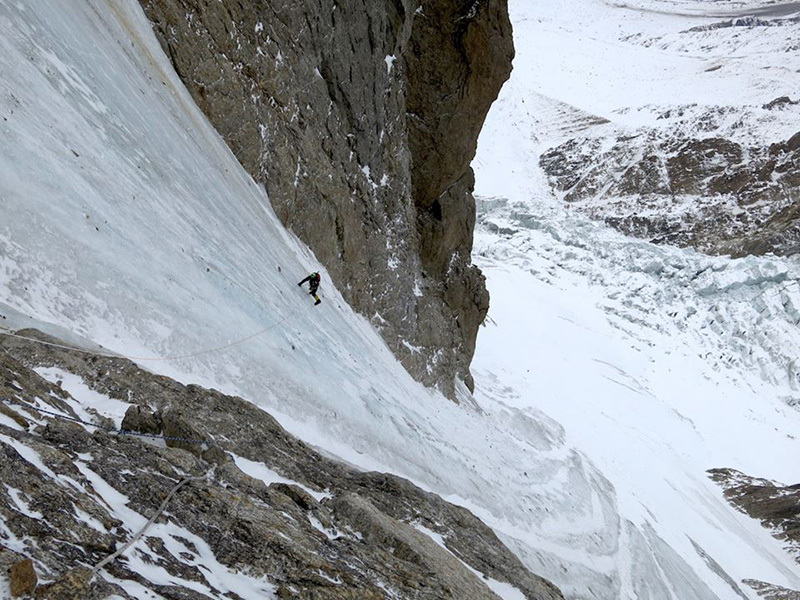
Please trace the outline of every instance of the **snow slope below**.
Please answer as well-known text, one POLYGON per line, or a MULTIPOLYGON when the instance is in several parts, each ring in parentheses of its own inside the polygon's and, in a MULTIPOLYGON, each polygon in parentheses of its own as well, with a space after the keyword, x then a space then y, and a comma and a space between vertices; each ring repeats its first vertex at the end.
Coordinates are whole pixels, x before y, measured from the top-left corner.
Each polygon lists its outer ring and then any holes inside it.
MULTIPOLYGON (((776 577, 797 590, 798 567, 760 525, 729 508, 704 471, 712 467, 739 464, 743 471, 789 483, 798 481, 798 385, 800 261, 768 258, 731 261, 629 239, 572 211, 554 197, 538 163, 541 153, 569 138, 584 135, 612 138, 642 125, 672 129, 696 126, 696 118, 725 101, 737 106, 717 120, 715 132, 752 142, 796 132, 796 116, 763 110, 759 104, 797 89, 797 75, 776 51, 795 30, 717 30, 687 34, 688 29, 720 20, 703 16, 710 3, 643 0, 634 6, 587 0, 572 4, 511 1, 517 52, 512 77, 489 114, 474 163, 480 215, 474 258, 486 275, 492 299, 487 326, 481 332, 474 364, 479 403, 491 411, 546 415, 563 428, 563 441, 579 458, 588 485, 578 486, 572 470, 563 472, 575 506, 569 526, 554 514, 540 530, 570 576, 545 571, 574 598, 727 598, 756 596, 741 580, 776 577), (683 105, 680 116, 663 118, 664 111, 683 105), (571 544, 584 550, 570 555, 562 550, 571 544), (733 56, 733 44, 744 54, 733 56)), ((533 564, 516 531, 504 529, 505 539, 533 564)))
MULTIPOLYGON (((486 274, 493 296, 489 325, 481 332, 474 366, 480 404, 492 410, 540 411, 564 427, 564 441, 597 470, 598 483, 573 499, 588 519, 581 525, 597 535, 583 540, 588 555, 596 557, 590 568, 619 580, 621 598, 642 597, 643 581, 653 583, 660 568, 667 575, 661 593, 667 594, 682 571, 704 572, 700 547, 735 581, 749 577, 748 573, 775 568, 797 583, 796 566, 760 526, 727 506, 718 488, 707 479, 706 470, 722 464, 785 481, 797 481, 799 411, 786 403, 797 399, 785 367, 798 352, 797 314, 783 310, 800 302, 797 285, 787 286, 779 274, 797 278, 800 266, 750 259, 733 263, 624 238, 597 224, 529 202, 515 206, 500 205, 481 216, 481 230, 476 241, 477 261, 486 274), (668 545, 687 562, 680 567, 670 563, 661 545, 668 545), (612 497, 617 504, 601 508, 612 497)), ((746 593, 725 578, 701 576, 690 597, 711 598, 746 593)), ((541 527, 565 546, 579 537, 555 515, 541 527)), ((579 561, 569 569, 573 575, 590 565, 579 561)), ((565 587, 580 597, 582 590, 567 583, 565 587)), ((503 530, 513 540, 514 531, 503 530)))
MULTIPOLYGON (((288 430, 326 451, 362 467, 398 473, 469 508, 499 532, 536 573, 549 577, 573 598, 668 597, 729 598, 736 581, 749 576, 798 587, 791 561, 766 531, 728 507, 698 469, 701 462, 725 458, 730 449, 721 443, 687 462, 684 455, 704 446, 694 434, 679 430, 689 441, 651 434, 667 416, 672 430, 682 421, 669 406, 672 396, 642 406, 646 419, 636 424, 621 417, 639 398, 635 383, 595 358, 614 364, 657 394, 675 377, 657 368, 644 379, 645 358, 628 365, 627 340, 602 322, 596 309, 588 317, 598 332, 581 341, 580 331, 562 319, 548 319, 552 337, 564 344, 536 349, 564 367, 537 392, 522 378, 523 358, 534 356, 532 347, 505 339, 519 322, 517 284, 530 253, 507 253, 507 270, 489 274, 495 291, 493 317, 505 333, 481 341, 479 402, 457 406, 412 381, 365 320, 348 309, 323 272, 323 304, 314 308, 295 283, 317 264, 308 250, 278 225, 263 191, 248 177, 184 91, 134 0, 92 0, 77 4, 0 1, 0 126, 5 142, 0 148, 0 313, 8 325, 31 324, 90 340, 159 372, 247 397, 275 414, 288 430), (620 407, 609 413, 621 426, 605 418, 588 441, 574 425, 580 415, 591 416, 619 396, 620 407), (664 499, 657 495, 671 486, 654 481, 653 463, 663 468, 677 489, 664 499), (560 377, 564 386, 542 413, 531 398, 553 391, 560 377), (679 494, 704 505, 703 513, 673 503, 679 494), (579 346, 606 344, 615 350, 571 354, 579 346), (637 499, 630 495, 639 474, 651 473, 637 499), (687 532, 707 555, 687 545, 687 532), (645 452, 630 440, 649 439, 645 452), (604 452, 605 437, 620 444, 604 452)), ((591 274, 614 261, 575 275, 570 287, 540 287, 535 277, 521 285, 530 298, 547 295, 557 305, 568 294, 591 304, 591 274)), ((788 439, 759 455, 766 461, 795 443, 788 439)), ((508 188, 537 190, 536 179, 520 178, 508 188)), ((690 381, 700 380, 702 365, 689 356, 690 381)), ((793 416, 768 417, 772 426, 786 428, 793 416)), ((748 397, 735 396, 735 420, 748 397)))

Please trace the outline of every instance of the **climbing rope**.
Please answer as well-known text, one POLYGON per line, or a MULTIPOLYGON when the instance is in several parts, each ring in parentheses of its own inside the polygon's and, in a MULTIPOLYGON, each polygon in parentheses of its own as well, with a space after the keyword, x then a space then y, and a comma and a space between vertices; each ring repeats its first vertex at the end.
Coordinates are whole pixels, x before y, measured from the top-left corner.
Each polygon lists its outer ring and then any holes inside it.
POLYGON ((89 579, 95 576, 99 570, 125 552, 141 538, 147 530, 164 512, 169 502, 179 489, 189 482, 208 478, 208 473, 207 475, 192 477, 187 477, 181 480, 169 493, 161 504, 156 512, 140 530, 123 546, 97 564, 92 570, 89 579))
POLYGON ((0 335, 16 338, 46 346, 73 351, 94 356, 112 358, 124 358, 133 361, 165 361, 185 359, 221 351, 239 345, 263 334, 283 324, 297 310, 295 309, 285 314, 280 320, 263 329, 244 337, 223 345, 205 349, 196 352, 180 355, 161 356, 149 357, 133 356, 116 353, 95 351, 68 345, 50 342, 27 336, 22 336, 4 327, 0 327, 0 335))
POLYGON ((24 408, 29 409, 61 419, 104 430, 109 433, 121 436, 131 436, 162 440, 167 441, 176 441, 194 444, 201 444, 206 443, 206 440, 197 440, 178 437, 144 433, 133 431, 106 427, 85 421, 77 418, 34 406, 34 405, 9 398, 4 397, 0 397, 0 401, 12 405, 16 405, 24 408))
MULTIPOLYGON (((265 333, 281 325, 296 312, 296 308, 287 313, 278 321, 256 332, 226 344, 200 350, 196 352, 179 355, 148 357, 133 356, 115 353, 90 350, 74 346, 52 342, 28 336, 21 335, 6 327, 0 325, 0 335, 23 340, 45 346, 72 351, 93 356, 111 358, 122 358, 134 361, 164 361, 184 359, 225 350, 248 341, 265 333)), ((203 444, 206 440, 196 440, 177 437, 142 433, 133 431, 106 427, 83 420, 4 397, 0 397, 0 401, 9 404, 13 404, 61 419, 100 429, 112 434, 124 436, 132 436, 169 441, 175 441, 193 444, 203 444)))

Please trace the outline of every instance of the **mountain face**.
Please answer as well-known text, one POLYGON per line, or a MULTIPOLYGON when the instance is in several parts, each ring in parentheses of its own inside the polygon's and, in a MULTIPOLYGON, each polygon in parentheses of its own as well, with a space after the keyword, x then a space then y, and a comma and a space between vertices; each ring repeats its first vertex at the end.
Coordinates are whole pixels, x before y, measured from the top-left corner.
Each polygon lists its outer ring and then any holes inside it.
MULTIPOLYGON (((762 523, 778 539, 785 543, 785 548, 800 565, 800 484, 784 485, 774 481, 753 477, 733 469, 709 469, 709 477, 723 488, 725 496, 739 510, 762 523)), ((748 580, 747 584, 757 590, 760 596, 772 600, 797 600, 800 596, 800 592, 758 580, 748 580)))
MULTIPOLYGON (((607 122, 566 137, 541 154, 540 164, 556 196, 577 210, 633 236, 660 243, 691 247, 706 253, 738 257, 771 254, 790 256, 800 251, 800 132, 797 125, 800 114, 792 66, 800 50, 797 33, 800 23, 795 4, 749 2, 712 4, 655 0, 621 9, 617 31, 607 28, 596 35, 608 43, 620 69, 608 76, 597 99, 557 96, 593 115, 603 116, 607 122)), ((580 71, 582 59, 570 60, 580 71)), ((583 67, 597 67, 588 59, 583 67)))
POLYGON ((506 3, 451 0, 424 5, 408 0, 347 2, 259 0, 242 1, 140 0, 163 47, 191 95, 249 173, 265 186, 277 217, 310 246, 350 305, 369 318, 410 373, 418 380, 454 397, 456 379, 473 386, 469 370, 478 328, 488 310, 488 295, 480 271, 470 263, 474 222, 473 176, 470 164, 485 115, 510 72, 513 47, 506 3))
POLYGON ((786 542, 786 548, 800 564, 800 484, 786 485, 773 481, 750 476, 734 469, 710 469, 709 474, 710 478, 722 487, 727 498, 743 512, 759 520, 768 528, 774 531, 777 538, 786 542))
MULTIPOLYGON (((2 408, 0 412, 0 597, 38 585, 41 597, 167 598, 301 596, 306 585, 319 597, 405 597, 448 589, 516 600, 529 594, 559 595, 530 572, 552 581, 571 600, 791 598, 800 587, 796 560, 762 523, 736 510, 706 472, 721 467, 792 485, 798 478, 800 266, 795 256, 748 256, 737 260, 628 237, 585 215, 554 192, 539 158, 570 139, 601 137, 605 151, 621 136, 661 126, 682 141, 718 138, 750 150, 790 140, 797 131, 798 104, 770 102, 798 90, 791 27, 724 27, 688 32, 742 1, 658 0, 510 1, 517 48, 514 73, 490 111, 475 161, 479 215, 474 257, 494 295, 472 366, 477 386, 471 402, 454 403, 413 380, 363 316, 353 312, 311 251, 279 223, 262 186, 253 181, 189 95, 136 0, 90 0, 75 3, 0 2, 0 319, 2 408), (97 356, 57 352, 7 339, 13 334, 37 337, 31 327, 97 356), (324 302, 315 307, 295 283, 311 268, 325 277, 324 302), (152 518, 154 522, 133 545, 100 569, 87 594, 87 571, 124 547, 152 518), (44 410, 93 424, 73 424, 44 410)), ((793 514, 790 501, 771 502, 794 487, 770 483, 756 503, 793 514)), ((432 140, 447 128, 444 113, 440 124, 428 123, 432 140)), ((404 59, 390 56, 391 74, 398 76, 404 59)))
MULTIPOLYGON (((0 596, 38 583, 41 598, 197 598, 303 596, 306 587, 317 597, 521 597, 559 598, 559 591, 530 574, 540 569, 513 556, 473 515, 492 520, 487 504, 526 515, 537 498, 518 500, 529 484, 518 476, 534 447, 505 437, 502 423, 485 417, 473 403, 456 404, 412 379, 363 316, 354 313, 334 286, 325 287, 323 304, 314 307, 295 283, 310 267, 331 279, 306 247, 279 223, 264 191, 243 169, 180 82, 140 7, 133 1, 93 0, 82 4, 0 3, 0 119, 5 144, 0 145, 0 339, 46 330, 70 345, 101 352, 80 366, 3 346, 2 386, 0 520, 0 596), (278 464, 293 456, 332 479, 321 487, 278 464), (341 494, 339 550, 330 545, 334 488, 352 479, 353 487, 341 494), (453 526, 470 532, 451 554, 443 525, 452 518, 453 526), (213 444, 224 438, 242 443, 233 464, 213 444), (87 591, 88 570, 117 551, 124 552, 99 570, 87 591), (430 523, 399 516, 418 502, 430 523), (159 435, 165 438, 105 435, 106 428, 159 435), (107 357, 115 353, 133 357, 151 373, 107 357), (131 548, 124 547, 152 518, 154 522, 131 548), (260 409, 268 409, 295 438, 282 431, 260 409), (475 561, 462 564, 453 555, 474 551, 475 561), (357 487, 387 494, 385 504, 357 487), (49 412, 91 423, 84 428, 49 412), (387 504, 391 496, 400 500, 394 517, 387 504), (436 583, 434 570, 448 578, 436 583)), ((464 50, 477 44, 466 31, 464 50)), ((444 124, 430 125, 437 137, 444 124)))

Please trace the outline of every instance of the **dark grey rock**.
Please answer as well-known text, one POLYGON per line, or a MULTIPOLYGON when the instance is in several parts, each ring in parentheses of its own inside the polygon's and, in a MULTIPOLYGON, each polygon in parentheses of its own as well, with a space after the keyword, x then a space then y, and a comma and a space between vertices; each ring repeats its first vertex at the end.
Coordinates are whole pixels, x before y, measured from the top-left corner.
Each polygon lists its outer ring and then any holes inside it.
POLYGON ((152 412, 143 407, 136 405, 131 405, 127 411, 121 424, 121 429, 131 431, 147 434, 156 435, 161 434, 163 425, 160 415, 152 412))
POLYGON ((797 562, 800 563, 800 483, 792 485, 782 485, 773 481, 752 477, 734 469, 723 468, 708 470, 709 476, 723 488, 726 499, 741 511, 758 520, 765 526, 772 530, 777 538, 785 541, 794 552, 797 562))
POLYGON ((791 100, 790 96, 781 96, 763 105, 763 109, 772 110, 778 108, 782 108, 800 103, 800 102, 791 100))
POLYGON ((760 597, 770 600, 800 600, 800 592, 777 585, 753 579, 746 579, 742 582, 757 591, 760 597))
MULTIPOLYGON (((127 507, 149 519, 183 478, 195 477, 177 490, 156 522, 169 522, 188 531, 184 546, 192 551, 189 534, 200 537, 226 568, 265 578, 276 586, 278 598, 326 599, 413 598, 494 598, 490 590, 465 564, 486 576, 515 585, 530 600, 556 600, 563 597, 555 586, 529 572, 486 525, 466 509, 451 504, 399 477, 380 473, 365 473, 324 457, 282 429, 272 417, 246 400, 148 373, 127 360, 96 357, 6 337, 0 338, 0 397, 14 396, 19 403, 6 405, 31 425, 23 431, 0 424, 3 439, 13 438, 13 444, 0 440, 0 481, 20 492, 33 515, 21 512, 0 485, 0 517, 15 537, 35 541, 12 560, 31 558, 52 583, 39 588, 43 598, 104 598, 113 593, 129 598, 121 589, 104 581, 102 571, 120 580, 132 580, 168 599, 223 598, 219 593, 204 594, 183 585, 159 586, 134 570, 124 555, 111 562, 91 581, 84 566, 93 567, 127 542, 135 532, 130 523, 122 522, 79 466, 92 472, 127 500, 127 507), (32 368, 54 366, 79 376, 95 391, 138 407, 125 413, 131 424, 160 414, 164 432, 195 436, 206 441, 195 446, 154 444, 151 439, 123 435, 42 415, 27 407, 35 399, 66 416, 72 414, 69 394, 41 379, 32 368), (266 483, 242 473, 228 453, 262 463, 293 483, 266 483), (46 469, 39 469, 19 455, 17 443, 36 451, 46 469), (442 537, 446 550, 414 528, 419 525, 442 537), (90 517, 76 518, 78 509, 90 517)), ((190 553, 172 553, 159 535, 146 535, 141 541, 170 576, 214 588, 190 553)), ((49 339, 28 329, 23 335, 49 339)))
MULTIPOLYGON (((725 497, 737 509, 758 520, 773 532, 774 536, 787 544, 787 549, 794 554, 796 562, 800 563, 800 484, 786 486, 773 481, 750 476, 734 469, 726 468, 708 470, 709 477, 723 488, 725 497)), ((800 592, 767 582, 753 579, 746 579, 741 582, 752 588, 763 598, 770 600, 800 600, 800 592)))
POLYGON ((464 564, 426 535, 409 526, 389 517, 377 509, 367 500, 355 494, 349 493, 337 497, 331 505, 335 515, 352 529, 362 534, 364 539, 380 554, 390 554, 394 560, 409 564, 407 577, 412 577, 414 572, 435 572, 439 574, 438 580, 433 587, 426 586, 418 597, 435 599, 444 598, 473 599, 482 598, 496 600, 497 596, 490 591, 464 564))

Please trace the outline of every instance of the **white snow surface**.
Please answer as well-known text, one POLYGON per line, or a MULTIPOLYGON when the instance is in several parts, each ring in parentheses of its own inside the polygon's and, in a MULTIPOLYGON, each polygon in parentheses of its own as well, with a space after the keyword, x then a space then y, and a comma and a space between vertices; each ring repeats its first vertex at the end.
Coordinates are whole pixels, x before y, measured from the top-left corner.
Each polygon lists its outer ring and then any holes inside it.
MULTIPOLYGON (((122 354, 159 373, 247 397, 276 416, 284 427, 316 447, 362 468, 395 472, 472 510, 497 532, 532 571, 551 579, 571 598, 756 598, 740 581, 750 577, 800 589, 797 565, 761 525, 730 508, 704 471, 721 465, 789 483, 798 480, 798 415, 789 405, 796 396, 797 307, 796 263, 769 258, 734 262, 633 242, 555 206, 536 163, 542 147, 572 132, 598 126, 588 113, 608 117, 654 102, 699 102, 756 88, 752 100, 766 101, 787 69, 756 73, 744 83, 732 76, 697 87, 684 57, 642 45, 631 55, 637 60, 663 55, 666 71, 655 77, 613 78, 631 70, 606 66, 626 55, 617 41, 602 41, 619 10, 597 0, 583 0, 567 10, 557 1, 512 2, 518 53, 515 72, 490 116, 475 165, 481 194, 508 199, 489 206, 477 240, 475 257, 487 274, 493 305, 476 354, 477 401, 456 405, 410 379, 366 320, 349 309, 309 250, 280 226, 262 189, 249 178, 183 89, 135 0, 89 0, 79 3, 0 0, 0 132, 0 313, 3 326, 32 325, 122 354), (310 270, 322 271, 324 302, 315 308, 294 284, 310 270), (598 71, 592 82, 579 81, 581 63, 598 71), (768 305, 756 316, 748 302, 755 295, 768 305), (629 86, 627 91, 599 85, 603 81, 629 86), (581 45, 569 43, 569 32, 581 34, 581 45)), ((199 561, 226 580, 221 588, 241 592, 237 582, 195 538, 199 561)), ((129 562, 153 582, 167 581, 165 574, 144 564, 142 543, 129 562)), ((681 17, 626 10, 634 25, 681 17)), ((169 523, 148 533, 179 544, 169 523)), ((2 435, 37 466, 36 454, 2 435)), ((127 510, 121 496, 111 503, 120 514, 127 510)), ((268 584, 249 580, 251 594, 268 584)))
MULTIPOLYGON (((567 4, 557 0, 509 1, 517 49, 511 85, 627 126, 647 125, 673 127, 673 120, 662 116, 666 108, 685 107, 691 110, 730 105, 750 110, 759 121, 757 131, 763 137, 796 133, 800 106, 784 111, 764 111, 761 105, 786 94, 797 100, 800 78, 800 24, 790 21, 800 15, 800 2, 784 2, 711 2, 700 0, 636 0, 632 2, 612 2, 608 0, 581 0, 567 4), (693 31, 701 27, 731 21, 733 16, 759 15, 774 22, 774 26, 742 26, 693 31), (775 5, 786 5, 789 11, 780 11, 775 5)), ((749 128, 739 109, 725 125, 734 131, 749 128)))
POLYGON ((512 75, 489 114, 474 163, 480 216, 473 259, 485 272, 492 299, 487 326, 480 331, 474 366, 479 404, 495 416, 504 413, 512 424, 520 413, 542 424, 551 418, 561 456, 554 459, 547 487, 532 467, 536 489, 563 496, 543 503, 572 509, 546 509, 536 532, 483 515, 530 567, 554 580, 570 598, 751 598, 757 595, 740 581, 752 577, 798 589, 798 566, 760 524, 729 508, 706 475, 707 468, 728 467, 789 483, 798 481, 798 386, 800 261, 770 257, 731 260, 629 239, 570 210, 553 196, 537 162, 541 153, 571 137, 590 135, 610 138, 645 125, 673 131, 683 127, 692 135, 725 135, 747 142, 780 141, 797 131, 797 112, 767 112, 760 104, 800 89, 800 75, 787 56, 797 56, 798 25, 770 28, 731 28, 692 33, 687 30, 765 7, 756 3, 649 0, 623 3, 583 0, 574 3, 510 0, 517 52, 512 75), (723 114, 706 133, 696 129, 695 118, 711 111, 723 114), (676 107, 682 116, 665 118, 664 111, 676 107))
POLYGON ((274 483, 284 483, 298 486, 320 502, 333 496, 329 493, 316 491, 303 484, 291 479, 282 476, 262 463, 244 458, 233 453, 229 453, 233 459, 238 468, 248 475, 254 478, 262 481, 267 485, 274 483))
POLYGON ((96 421, 95 416, 86 409, 92 409, 102 416, 113 420, 115 427, 119 428, 127 410, 132 405, 94 391, 78 376, 55 367, 42 367, 34 369, 40 376, 46 380, 59 385, 70 394, 71 399, 65 400, 76 413, 81 420, 91 423, 96 421))

